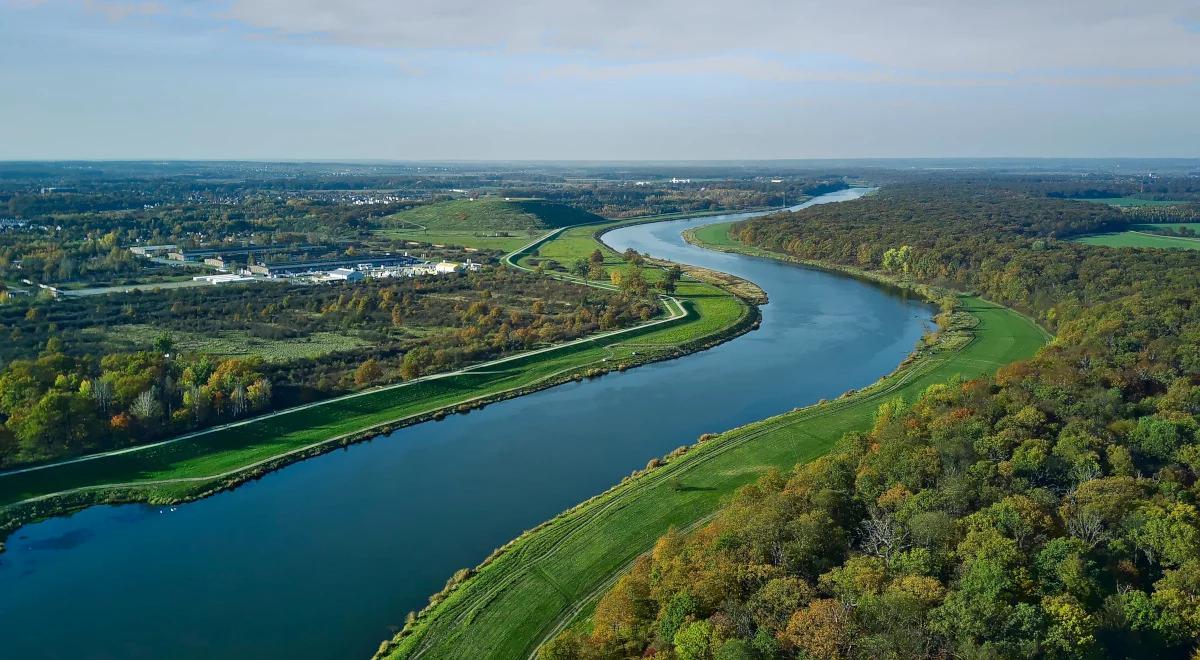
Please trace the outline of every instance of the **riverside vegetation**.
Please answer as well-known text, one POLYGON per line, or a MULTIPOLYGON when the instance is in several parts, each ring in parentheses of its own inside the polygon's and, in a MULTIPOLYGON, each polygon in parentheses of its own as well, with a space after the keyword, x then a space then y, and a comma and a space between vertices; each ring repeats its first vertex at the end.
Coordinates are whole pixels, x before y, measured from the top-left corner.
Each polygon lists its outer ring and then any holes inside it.
MULTIPOLYGON (((297 299, 293 306, 272 304, 267 314, 349 314, 346 323, 380 322, 389 334, 406 321, 405 307, 419 304, 426 286, 432 300, 440 287, 450 287, 446 301, 424 306, 424 314, 440 308, 451 315, 445 331, 416 333, 415 342, 381 357, 378 347, 352 371, 352 387, 365 389, 361 393, 291 409, 159 445, 0 477, 0 501, 5 507, 4 527, 10 530, 25 522, 99 502, 145 501, 175 502, 210 494, 287 463, 403 425, 586 376, 685 354, 750 329, 758 317, 754 307, 715 286, 641 263, 628 263, 609 251, 599 258, 614 266, 603 282, 543 277, 505 266, 455 278, 343 287, 304 289, 326 299, 327 308, 297 299), (436 373, 507 352, 551 343, 551 347, 483 368, 458 370, 442 377, 436 373), (653 285, 670 294, 661 313, 653 285), (569 338, 606 330, 594 339, 552 344, 569 338), (492 294, 490 284, 507 281, 502 293, 492 294), (404 381, 398 386, 373 387, 397 379, 404 381)), ((35 396, 44 387, 81 397, 81 407, 95 404, 76 387, 56 377, 24 379, 35 396)), ((261 311, 234 286, 226 290, 256 323, 261 311)), ((55 353, 43 364, 15 363, 19 369, 40 373, 62 360, 55 353)), ((169 379, 178 369, 152 372, 169 379)))
MULTIPOLYGON (((929 386, 956 376, 968 378, 993 372, 997 367, 1030 356, 1047 336, 1031 321, 1002 307, 971 297, 959 300, 940 292, 926 291, 945 303, 940 337, 920 349, 900 370, 869 388, 841 398, 718 435, 705 436, 700 444, 651 461, 646 470, 514 540, 474 569, 459 571, 421 614, 413 615, 402 634, 381 646, 378 657, 518 657, 530 653, 562 627, 584 618, 612 577, 653 544, 655 537, 672 526, 687 527, 710 516, 724 498, 762 473, 821 456, 847 430, 869 428, 875 407, 892 397, 911 400, 929 386)), ((605 228, 572 228, 538 250, 540 257, 569 265, 596 248, 595 235, 605 228)))
POLYGON ((1031 358, 973 378, 932 383, 914 400, 888 400, 863 429, 842 436, 827 456, 770 474, 742 488, 714 519, 691 532, 673 531, 660 538, 600 600, 592 615, 541 648, 540 658, 653 657, 690 659, 888 657, 1188 657, 1200 632, 1200 447, 1196 417, 1200 410, 1200 254, 1096 247, 1061 240, 1109 221, 1094 208, 987 186, 954 193, 928 186, 900 186, 861 201, 712 228, 707 234, 730 249, 772 253, 985 293, 994 300, 1023 309, 1057 331, 1057 338, 1031 358))

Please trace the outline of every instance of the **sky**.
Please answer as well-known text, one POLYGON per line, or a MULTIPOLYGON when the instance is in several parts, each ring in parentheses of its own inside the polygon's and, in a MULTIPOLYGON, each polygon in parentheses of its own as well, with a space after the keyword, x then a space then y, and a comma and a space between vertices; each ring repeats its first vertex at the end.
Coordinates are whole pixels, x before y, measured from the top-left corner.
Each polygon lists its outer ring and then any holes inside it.
POLYGON ((1200 157, 1200 4, 1194 0, 690 0, 0 0, 0 159, 160 159, 630 160, 900 157, 1200 157))

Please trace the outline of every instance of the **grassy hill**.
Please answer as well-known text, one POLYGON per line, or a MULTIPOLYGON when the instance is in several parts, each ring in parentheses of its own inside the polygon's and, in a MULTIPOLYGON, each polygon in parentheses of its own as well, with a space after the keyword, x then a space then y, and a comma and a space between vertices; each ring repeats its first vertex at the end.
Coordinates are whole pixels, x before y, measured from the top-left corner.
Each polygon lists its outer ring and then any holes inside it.
POLYGON ((539 199, 503 200, 496 197, 472 200, 460 199, 426 205, 407 210, 389 217, 386 221, 387 226, 376 232, 383 237, 425 243, 451 245, 487 250, 512 251, 529 242, 531 238, 551 229, 568 226, 603 221, 599 216, 566 205, 539 199))
POLYGON ((424 228, 430 230, 507 230, 550 229, 602 220, 599 216, 562 204, 536 199, 510 200, 484 198, 473 200, 460 199, 426 205, 407 210, 390 217, 389 222, 400 228, 424 228))

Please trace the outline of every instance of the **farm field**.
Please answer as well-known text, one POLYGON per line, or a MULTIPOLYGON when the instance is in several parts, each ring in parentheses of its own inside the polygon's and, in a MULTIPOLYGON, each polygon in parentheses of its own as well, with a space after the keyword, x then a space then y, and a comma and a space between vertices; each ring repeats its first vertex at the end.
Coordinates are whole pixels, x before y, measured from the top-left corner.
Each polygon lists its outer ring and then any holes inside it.
POLYGON ((1079 201, 1107 204, 1112 206, 1123 207, 1162 206, 1170 206, 1184 204, 1187 202, 1171 200, 1151 200, 1133 197, 1121 197, 1119 198, 1073 198, 1079 201))
POLYGON ((387 651, 387 657, 523 657, 564 625, 585 619, 588 609, 617 574, 671 527, 686 528, 708 517, 730 493, 770 469, 785 469, 823 454, 847 431, 868 428, 879 403, 897 395, 910 401, 929 386, 958 375, 967 378, 992 372, 1003 365, 1032 355, 1048 338, 1034 323, 1005 308, 974 298, 965 298, 964 308, 976 324, 904 369, 855 394, 732 430, 701 444, 665 466, 645 473, 567 512, 517 540, 419 620, 412 632, 387 651))
POLYGON ((1200 239, 1194 238, 1173 237, 1153 234, 1140 231, 1125 231, 1120 232, 1079 237, 1074 241, 1085 244, 1112 247, 1129 247, 1171 249, 1200 249, 1200 239))

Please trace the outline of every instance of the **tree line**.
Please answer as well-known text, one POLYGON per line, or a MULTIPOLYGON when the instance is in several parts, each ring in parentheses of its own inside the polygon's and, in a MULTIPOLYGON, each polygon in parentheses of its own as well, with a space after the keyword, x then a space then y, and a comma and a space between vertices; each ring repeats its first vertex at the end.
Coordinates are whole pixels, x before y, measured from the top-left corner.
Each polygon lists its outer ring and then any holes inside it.
POLYGON ((370 386, 411 379, 542 345, 643 322, 661 310, 646 288, 610 292, 499 267, 455 276, 369 280, 363 283, 304 286, 258 284, 180 289, 0 305, 0 330, 6 338, 0 350, 0 466, 44 460, 144 442, 227 421, 260 410, 316 400, 370 386), (320 333, 337 333, 358 341, 319 356, 225 357, 206 354, 207 343, 179 352, 176 338, 220 339, 254 355, 253 337, 302 344, 320 333), (149 327, 160 333, 149 339, 128 329, 149 327))
POLYGON ((1115 222, 1104 208, 1014 192, 1019 181, 997 186, 905 185, 883 190, 878 197, 743 222, 733 230, 740 240, 769 249, 974 291, 1028 311, 1057 331, 1057 338, 1031 359, 1004 367, 993 377, 931 385, 915 402, 891 401, 880 407, 870 431, 847 434, 830 454, 785 474, 770 473, 740 491, 713 521, 691 534, 670 532, 601 598, 589 632, 566 632, 540 650, 542 659, 659 657, 697 659, 983 657, 994 658, 1187 657, 1195 651, 1200 619, 1200 253, 1084 246, 1057 239, 1115 222))

